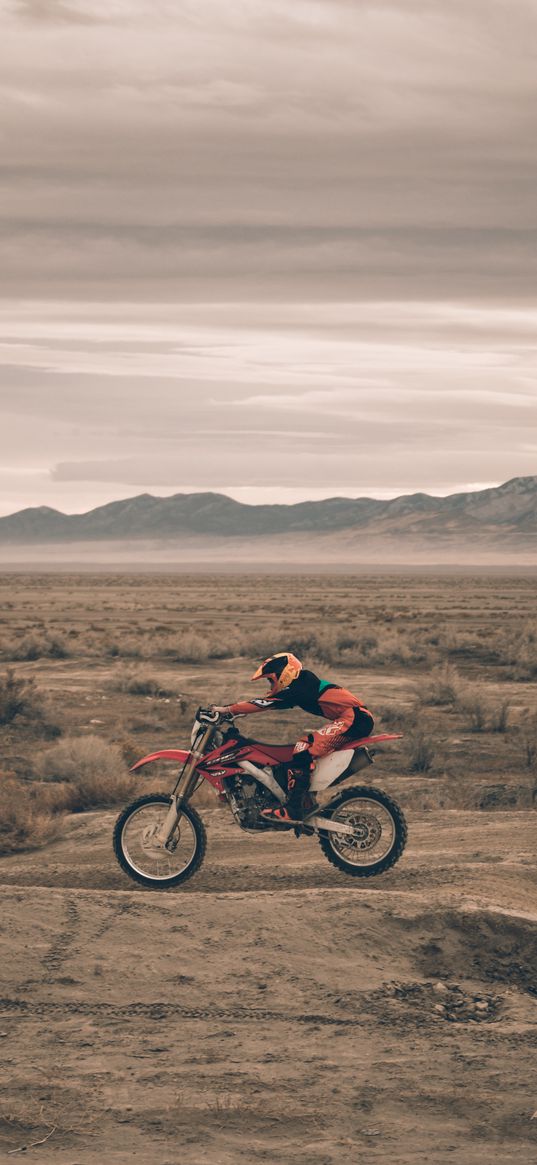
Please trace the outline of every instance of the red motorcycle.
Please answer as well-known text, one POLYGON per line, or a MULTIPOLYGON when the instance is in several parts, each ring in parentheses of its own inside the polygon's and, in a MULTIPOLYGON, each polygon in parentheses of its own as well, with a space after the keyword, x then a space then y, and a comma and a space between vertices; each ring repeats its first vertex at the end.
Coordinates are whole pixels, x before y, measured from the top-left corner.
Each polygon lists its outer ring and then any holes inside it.
POLYGON ((115 854, 122 868, 131 878, 145 886, 164 889, 182 884, 200 868, 206 852, 206 832, 202 821, 190 798, 205 779, 229 806, 237 824, 245 831, 288 831, 318 837, 322 851, 329 862, 348 875, 365 878, 385 872, 395 864, 405 848, 407 832, 404 816, 398 805, 383 791, 367 786, 337 787, 373 762, 372 744, 399 738, 400 734, 384 734, 350 741, 317 762, 312 775, 303 822, 295 826, 265 819, 261 811, 285 803, 287 792, 287 768, 292 757, 293 745, 264 744, 241 735, 229 714, 199 708, 193 724, 190 751, 170 749, 151 754, 136 762, 131 771, 136 772, 149 763, 165 760, 180 761, 181 768, 171 793, 143 795, 123 810, 115 825, 113 839, 115 854), (335 794, 319 804, 318 795, 333 789, 335 794))

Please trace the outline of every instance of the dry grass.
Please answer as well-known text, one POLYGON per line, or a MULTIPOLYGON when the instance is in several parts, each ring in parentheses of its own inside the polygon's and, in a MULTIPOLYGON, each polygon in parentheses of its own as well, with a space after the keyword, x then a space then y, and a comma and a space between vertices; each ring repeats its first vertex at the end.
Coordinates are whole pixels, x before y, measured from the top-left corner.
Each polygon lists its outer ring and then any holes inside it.
POLYGON ((509 730, 510 710, 510 704, 509 700, 505 699, 493 707, 489 714, 489 731, 493 733, 505 733, 509 730))
POLYGON ((59 634, 47 635, 41 635, 33 633, 24 636, 12 649, 11 658, 17 661, 32 661, 40 658, 65 659, 71 654, 64 638, 59 634))
POLYGON ((454 705, 460 701, 464 688, 464 684, 456 667, 448 662, 444 663, 433 668, 429 675, 418 681, 415 686, 418 699, 424 705, 440 707, 454 705))
POLYGON ((518 681, 534 680, 537 676, 537 621, 528 623, 510 633, 505 633, 501 641, 501 648, 504 660, 508 665, 508 673, 510 677, 518 681))
POLYGON ((527 713, 523 722, 523 726, 521 735, 522 751, 523 760, 525 768, 534 771, 537 767, 537 714, 530 715, 526 710, 527 713))
POLYGON ((112 691, 116 691, 132 695, 147 696, 164 699, 169 699, 178 696, 177 689, 168 687, 154 674, 143 670, 118 666, 114 671, 109 682, 109 686, 112 691))
POLYGON ((66 738, 45 751, 37 758, 35 766, 36 773, 42 780, 69 784, 73 791, 70 795, 72 809, 81 810, 93 807, 104 807, 127 801, 135 789, 135 782, 126 769, 123 753, 118 745, 108 744, 97 736, 66 738))
POLYGON ((483 692, 478 689, 471 690, 469 687, 458 703, 458 707, 460 711, 465 718, 469 728, 472 732, 479 733, 486 731, 487 723, 487 714, 488 710, 486 697, 483 692))
POLYGON ((509 725, 510 700, 506 699, 498 701, 492 700, 487 694, 484 686, 470 683, 462 678, 457 668, 448 662, 444 662, 415 684, 415 689, 420 705, 432 707, 449 707, 461 714, 472 732, 507 733, 509 725))
POLYGON ((482 686, 475 685, 473 686, 467 685, 462 691, 456 706, 464 717, 470 730, 475 733, 504 733, 508 732, 510 704, 508 700, 496 701, 490 698, 482 686))
POLYGON ((52 721, 48 701, 33 679, 27 679, 17 676, 13 669, 8 669, 6 673, 0 677, 0 726, 15 726, 52 738, 59 735, 62 729, 52 721))
POLYGON ((414 773, 428 773, 432 768, 437 746, 433 738, 421 730, 408 737, 406 742, 407 760, 407 767, 409 772, 414 773))
POLYGON ((36 802, 32 796, 29 789, 20 782, 10 777, 4 778, 0 774, 0 854, 8 854, 23 850, 37 848, 56 838, 61 833, 62 825, 56 811, 36 802))

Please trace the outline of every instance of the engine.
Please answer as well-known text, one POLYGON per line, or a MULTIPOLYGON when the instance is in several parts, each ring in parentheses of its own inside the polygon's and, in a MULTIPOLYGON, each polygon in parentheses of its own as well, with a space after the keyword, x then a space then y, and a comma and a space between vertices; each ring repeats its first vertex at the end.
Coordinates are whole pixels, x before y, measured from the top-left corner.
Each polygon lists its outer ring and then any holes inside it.
POLYGON ((275 799, 272 794, 253 778, 245 775, 244 777, 235 777, 227 781, 229 799, 234 816, 240 826, 246 830, 261 830, 270 828, 270 824, 261 818, 261 811, 274 805, 275 799))

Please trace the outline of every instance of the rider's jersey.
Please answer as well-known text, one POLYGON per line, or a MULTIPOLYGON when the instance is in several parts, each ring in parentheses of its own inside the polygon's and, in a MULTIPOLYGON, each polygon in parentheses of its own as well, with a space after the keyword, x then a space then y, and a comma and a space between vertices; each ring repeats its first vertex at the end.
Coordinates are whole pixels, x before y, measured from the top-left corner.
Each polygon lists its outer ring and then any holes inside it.
POLYGON ((313 672, 303 669, 295 680, 282 692, 262 698, 258 698, 229 705, 230 712, 234 715, 239 715, 270 710, 287 709, 299 707, 310 714, 321 716, 329 720, 339 720, 344 719, 351 729, 353 722, 353 709, 367 711, 360 699, 348 690, 334 683, 319 678, 313 672))

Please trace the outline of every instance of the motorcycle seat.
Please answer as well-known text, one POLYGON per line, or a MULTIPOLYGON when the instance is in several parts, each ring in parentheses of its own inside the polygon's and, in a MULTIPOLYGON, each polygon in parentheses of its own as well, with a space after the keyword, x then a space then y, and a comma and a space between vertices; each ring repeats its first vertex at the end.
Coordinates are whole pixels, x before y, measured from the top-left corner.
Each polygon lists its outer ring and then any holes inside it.
MULTIPOLYGON (((294 750, 294 744, 278 745, 259 741, 253 738, 248 738, 241 735, 240 739, 241 743, 245 743, 256 747, 268 757, 274 763, 285 763, 291 761, 294 750)), ((333 751, 339 751, 343 749, 355 749, 388 740, 398 739, 401 735, 388 733, 362 738, 339 741, 339 747, 333 751)))
POLYGON ((279 763, 290 760, 293 754, 294 744, 279 745, 267 742, 258 741, 257 739, 242 737, 242 741, 252 745, 267 753, 269 757, 274 759, 274 761, 279 763))

